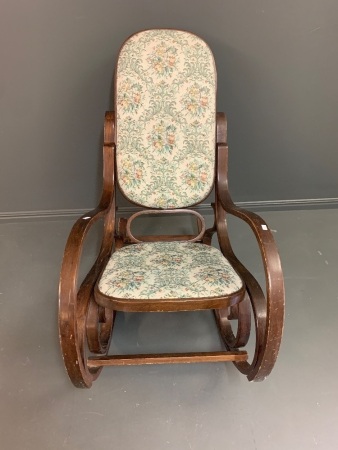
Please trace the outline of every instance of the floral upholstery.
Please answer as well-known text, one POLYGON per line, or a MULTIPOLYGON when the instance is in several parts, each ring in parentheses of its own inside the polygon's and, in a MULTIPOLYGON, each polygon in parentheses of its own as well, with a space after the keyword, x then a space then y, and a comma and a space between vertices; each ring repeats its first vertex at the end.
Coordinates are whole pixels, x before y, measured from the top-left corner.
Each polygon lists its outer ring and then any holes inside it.
POLYGON ((139 32, 128 39, 121 49, 116 69, 116 133, 118 182, 123 193, 135 203, 152 208, 179 208, 193 205, 203 200, 209 193, 213 185, 215 168, 215 117, 216 75, 213 56, 208 46, 198 37, 188 32, 164 29, 157 29, 139 32))
POLYGON ((114 252, 104 271, 99 283, 99 291, 104 294, 115 298, 126 299, 153 299, 218 297, 228 295, 237 292, 242 286, 242 281, 227 260, 218 249, 204 244, 185 242, 156 242, 152 243, 142 243, 124 247, 114 252))

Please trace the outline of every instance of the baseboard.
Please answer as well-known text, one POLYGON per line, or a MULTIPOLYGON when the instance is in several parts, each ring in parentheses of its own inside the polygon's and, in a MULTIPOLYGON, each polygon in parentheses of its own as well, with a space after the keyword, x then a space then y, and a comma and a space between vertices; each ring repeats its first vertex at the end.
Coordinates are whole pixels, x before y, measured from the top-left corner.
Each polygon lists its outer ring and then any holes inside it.
MULTIPOLYGON (((319 198, 315 199, 301 199, 281 200, 261 201, 235 202, 238 206, 251 211, 276 211, 314 209, 329 209, 338 207, 338 198, 319 198)), ((76 218, 88 212, 90 208, 85 209, 75 209, 53 210, 27 211, 4 212, 0 214, 0 221, 5 221, 14 222, 24 220, 55 220, 76 218)), ((142 209, 135 206, 118 207, 117 215, 120 217, 129 215, 142 209)), ((201 204, 193 208, 202 214, 212 214, 212 209, 210 204, 201 204)))
POLYGON ((27 211, 22 211, 8 212, 0 213, 0 220, 8 221, 31 220, 55 220, 71 218, 77 218, 86 213, 90 208, 86 209, 76 209, 54 210, 49 210, 27 211))
POLYGON ((300 209, 298 210, 315 209, 330 209, 338 207, 338 198, 318 198, 316 199, 296 199, 282 200, 260 201, 240 202, 236 202, 237 205, 245 209, 253 211, 273 210, 278 211, 300 209))

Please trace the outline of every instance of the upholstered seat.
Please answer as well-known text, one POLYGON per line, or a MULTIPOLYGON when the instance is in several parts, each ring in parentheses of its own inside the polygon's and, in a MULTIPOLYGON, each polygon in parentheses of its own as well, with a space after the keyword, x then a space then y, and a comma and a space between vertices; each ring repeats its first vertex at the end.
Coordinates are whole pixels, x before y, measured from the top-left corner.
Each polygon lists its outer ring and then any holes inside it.
POLYGON ((104 271, 99 284, 99 289, 102 294, 115 298, 132 299, 198 298, 203 297, 223 297, 235 293, 242 288, 243 284, 240 278, 220 251, 213 247, 198 243, 180 242, 156 242, 138 244, 124 247, 113 253, 104 271))

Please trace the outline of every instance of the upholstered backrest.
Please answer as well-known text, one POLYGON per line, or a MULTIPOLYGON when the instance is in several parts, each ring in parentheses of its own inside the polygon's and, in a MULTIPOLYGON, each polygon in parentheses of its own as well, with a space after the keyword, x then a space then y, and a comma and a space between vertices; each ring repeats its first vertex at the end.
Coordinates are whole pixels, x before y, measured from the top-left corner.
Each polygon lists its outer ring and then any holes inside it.
POLYGON ((121 48, 116 69, 115 92, 117 162, 117 172, 119 185, 124 195, 132 201, 145 207, 166 209, 187 207, 202 201, 209 193, 213 185, 215 169, 215 160, 216 74, 213 56, 208 46, 198 37, 188 32, 168 29, 154 29, 136 33, 127 40, 121 48))

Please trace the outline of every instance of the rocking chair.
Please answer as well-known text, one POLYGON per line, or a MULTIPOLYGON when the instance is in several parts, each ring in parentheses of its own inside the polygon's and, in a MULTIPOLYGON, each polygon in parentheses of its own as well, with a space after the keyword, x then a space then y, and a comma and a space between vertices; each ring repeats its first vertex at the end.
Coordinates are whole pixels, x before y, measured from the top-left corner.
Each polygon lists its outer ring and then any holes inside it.
POLYGON ((152 29, 133 34, 123 45, 119 54, 115 75, 115 112, 107 112, 105 118, 103 156, 103 189, 99 207, 79 218, 73 227, 67 242, 62 266, 59 293, 59 333, 64 362, 71 381, 78 387, 90 387, 105 366, 124 365, 231 361, 251 381, 262 381, 271 371, 278 355, 284 320, 284 286, 279 256, 270 229, 259 216, 235 206, 229 194, 227 178, 228 156, 226 116, 216 112, 216 73, 212 52, 202 39, 188 32, 169 29, 152 29), (207 310, 213 310, 225 351, 161 354, 108 355, 116 312, 157 312, 207 310), (227 213, 244 220, 251 228, 260 248, 266 279, 266 297, 257 281, 235 256, 227 232, 227 213), (132 220, 142 215, 178 214, 192 214, 197 220, 197 234, 180 235, 134 236, 131 227, 132 220), (78 279, 82 248, 89 229, 100 218, 105 222, 101 247, 95 263, 79 288, 78 279), (124 196, 141 209, 127 218, 116 219, 115 195, 117 183, 124 196), (204 218, 199 212, 191 208, 206 199, 214 187, 215 193, 213 206, 215 220, 212 228, 206 229, 204 218), (255 350, 250 362, 244 348, 249 340, 252 316, 254 320, 255 350), (217 236, 220 250, 210 244, 215 232, 217 236), (235 331, 231 326, 236 321, 235 331))

